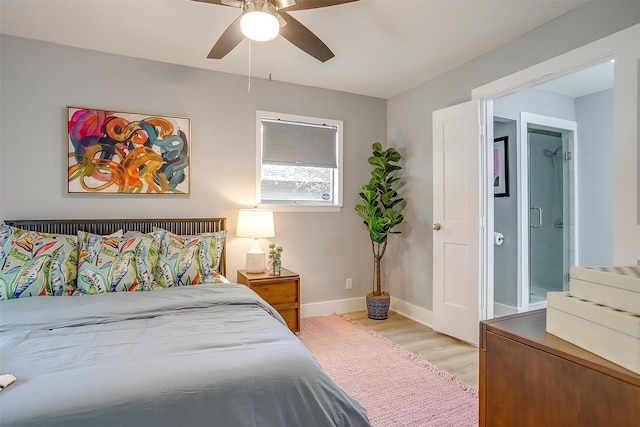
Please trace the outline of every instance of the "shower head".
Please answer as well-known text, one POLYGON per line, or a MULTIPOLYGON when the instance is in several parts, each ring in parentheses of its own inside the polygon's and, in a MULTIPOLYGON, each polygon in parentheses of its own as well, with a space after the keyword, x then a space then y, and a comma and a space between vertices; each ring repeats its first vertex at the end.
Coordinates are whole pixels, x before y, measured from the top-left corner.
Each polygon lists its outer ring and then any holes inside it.
POLYGON ((552 151, 548 149, 544 149, 543 152, 544 156, 551 159, 552 158, 556 156, 561 149, 563 147, 558 147, 556 150, 552 151))

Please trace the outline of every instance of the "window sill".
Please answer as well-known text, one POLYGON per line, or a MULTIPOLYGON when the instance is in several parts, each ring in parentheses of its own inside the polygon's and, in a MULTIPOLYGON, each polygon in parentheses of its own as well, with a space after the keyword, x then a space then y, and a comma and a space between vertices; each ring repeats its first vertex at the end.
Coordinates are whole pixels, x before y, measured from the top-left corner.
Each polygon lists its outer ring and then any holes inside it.
POLYGON ((333 205, 308 205, 286 204, 258 204, 258 207, 262 209, 269 209, 275 212, 340 212, 343 206, 333 205))

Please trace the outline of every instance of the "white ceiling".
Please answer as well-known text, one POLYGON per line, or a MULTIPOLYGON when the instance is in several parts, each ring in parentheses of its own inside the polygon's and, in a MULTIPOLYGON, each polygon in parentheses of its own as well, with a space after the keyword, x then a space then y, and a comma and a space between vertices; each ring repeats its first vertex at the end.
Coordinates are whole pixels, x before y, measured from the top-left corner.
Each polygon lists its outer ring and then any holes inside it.
POLYGON ((185 0, 0 0, 0 32, 7 34, 106 52, 243 75, 267 78, 270 71, 274 80, 320 87, 384 98, 390 98, 442 73, 465 63, 587 2, 587 0, 366 0, 337 6, 289 13, 318 35, 337 55, 325 63, 319 62, 280 37, 269 43, 252 42, 250 69, 249 41, 245 40, 222 60, 208 60, 206 56, 218 37, 240 13, 239 9, 185 0))
POLYGON ((614 88, 614 63, 606 59, 605 62, 582 69, 561 77, 548 81, 536 86, 535 88, 556 93, 570 97, 577 98, 608 89, 614 88))

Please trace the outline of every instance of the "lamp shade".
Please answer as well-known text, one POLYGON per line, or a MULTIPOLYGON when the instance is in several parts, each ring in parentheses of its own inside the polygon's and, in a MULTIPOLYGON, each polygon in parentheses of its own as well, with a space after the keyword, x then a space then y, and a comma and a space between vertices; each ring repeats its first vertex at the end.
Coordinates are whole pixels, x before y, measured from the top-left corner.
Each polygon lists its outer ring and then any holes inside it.
POLYGON ((275 237, 273 214, 271 210, 255 208, 257 209, 240 209, 239 212, 237 225, 236 236, 257 239, 262 238, 275 237))
POLYGON ((279 33, 280 24, 276 14, 276 9, 268 1, 262 0, 252 0, 244 4, 244 12, 241 18, 241 30, 244 35, 252 40, 261 41, 266 41, 274 39, 279 33))

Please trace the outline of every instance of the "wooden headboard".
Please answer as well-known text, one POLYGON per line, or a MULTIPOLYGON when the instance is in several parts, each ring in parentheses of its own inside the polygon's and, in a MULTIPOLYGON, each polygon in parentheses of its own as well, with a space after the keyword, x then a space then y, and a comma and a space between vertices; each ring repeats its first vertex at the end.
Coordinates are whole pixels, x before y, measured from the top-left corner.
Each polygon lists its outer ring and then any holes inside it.
MULTIPOLYGON (((119 230, 128 231, 138 231, 144 233, 152 232, 154 227, 160 227, 175 234, 184 235, 192 235, 200 233, 226 230, 226 218, 182 218, 178 219, 74 219, 52 220, 5 220, 4 224, 28 230, 46 233, 75 235, 79 229, 91 233, 104 235, 113 233, 119 230)), ((226 242, 222 251, 219 270, 222 275, 226 275, 226 242)))

